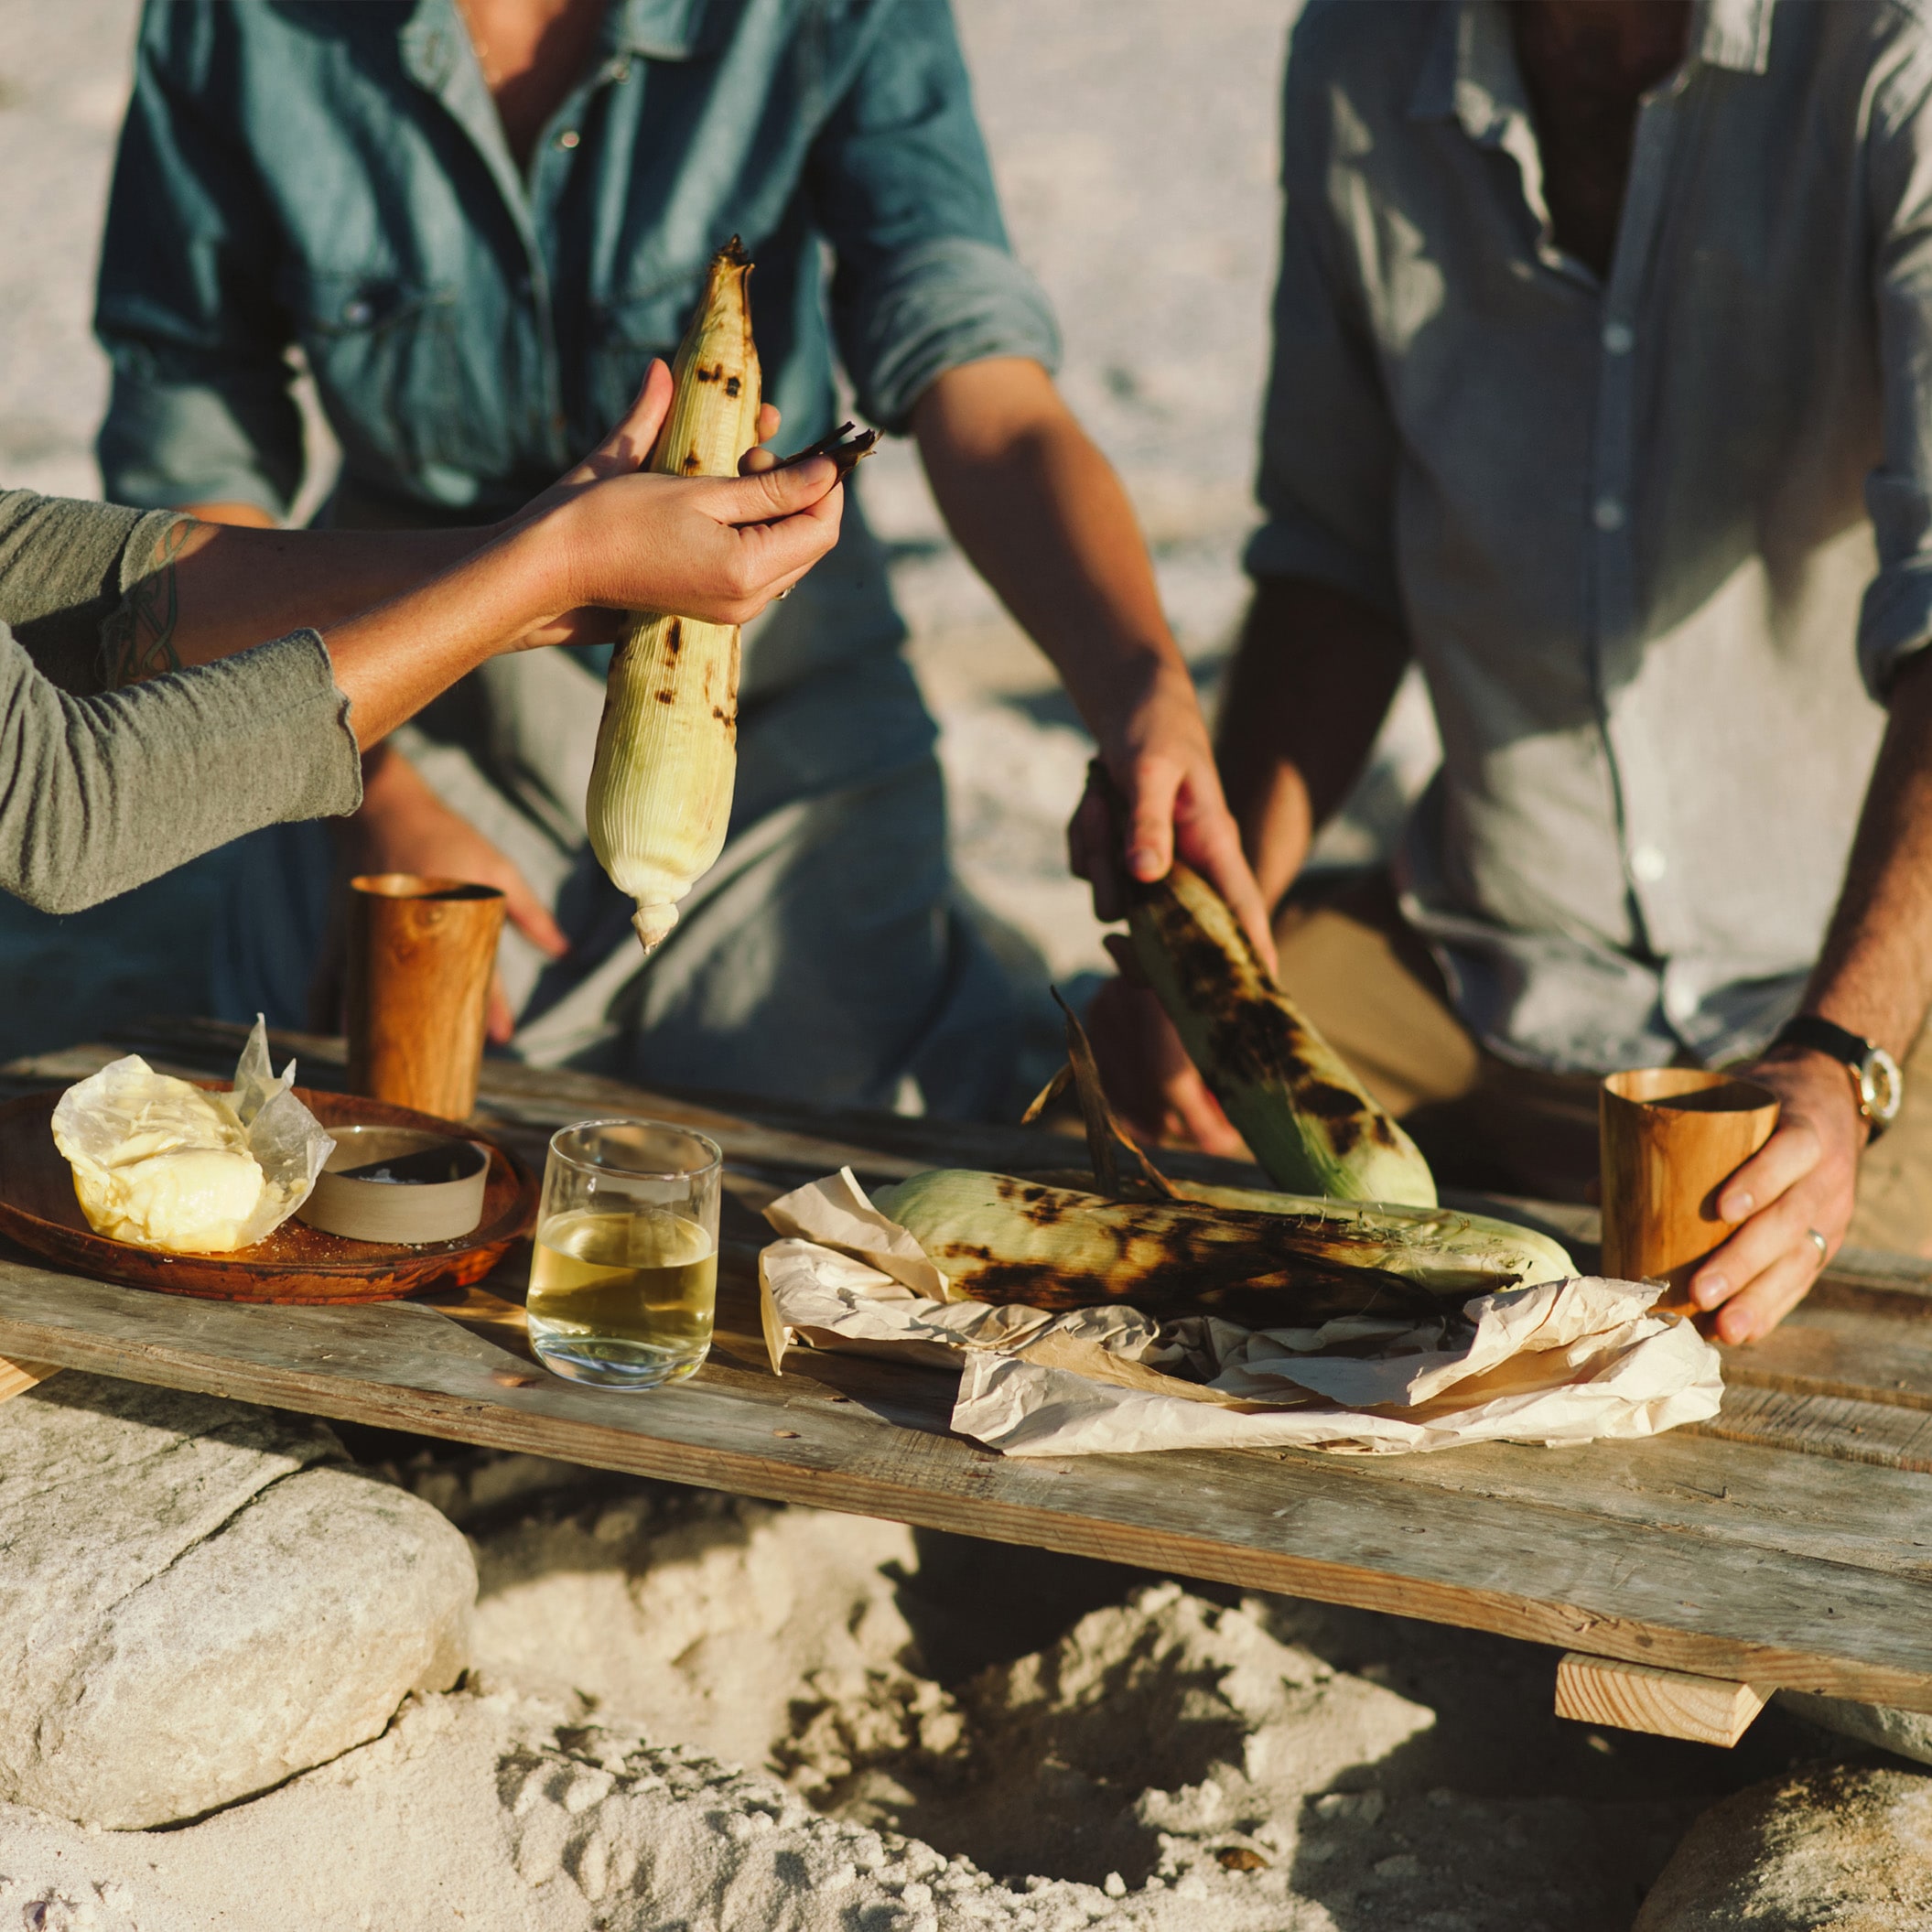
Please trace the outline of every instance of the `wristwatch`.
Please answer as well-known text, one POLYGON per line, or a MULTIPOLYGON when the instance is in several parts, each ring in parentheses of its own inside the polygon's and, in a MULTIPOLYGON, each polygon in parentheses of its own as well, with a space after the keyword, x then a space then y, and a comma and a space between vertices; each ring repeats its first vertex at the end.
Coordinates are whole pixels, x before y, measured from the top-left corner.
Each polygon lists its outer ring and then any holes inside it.
POLYGON ((1818 1015, 1801 1014, 1786 1023, 1771 1044, 1775 1047, 1786 1045, 1816 1051, 1843 1062, 1851 1075, 1860 1112, 1869 1124, 1873 1140, 1897 1117, 1903 1100, 1903 1076, 1897 1063, 1885 1049, 1818 1015))

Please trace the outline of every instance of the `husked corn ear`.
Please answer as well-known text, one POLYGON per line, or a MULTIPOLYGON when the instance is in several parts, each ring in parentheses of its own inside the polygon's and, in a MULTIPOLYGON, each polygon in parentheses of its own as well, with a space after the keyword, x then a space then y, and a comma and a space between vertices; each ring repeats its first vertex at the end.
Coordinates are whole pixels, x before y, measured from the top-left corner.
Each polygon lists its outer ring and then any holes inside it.
POLYGON ((1565 1247, 1546 1235, 1495 1217, 1452 1209, 1323 1198, 1177 1180, 1170 1182, 1181 1198, 1205 1204, 1287 1216, 1351 1233, 1363 1243, 1356 1250, 1368 1264, 1423 1283, 1435 1292, 1473 1294, 1574 1278, 1579 1270, 1565 1247))
POLYGON ((1279 1214, 1215 1208, 1182 1201, 1123 1201, 995 1173, 931 1170, 880 1193, 875 1204, 912 1234, 960 1298, 1059 1311, 1115 1301, 1128 1302, 1156 1319, 1208 1311, 1250 1327, 1315 1323, 1344 1314, 1436 1313, 1441 1305, 1422 1283, 1403 1279, 1378 1263, 1388 1243, 1336 1223, 1304 1225, 1279 1214))
MULTIPOLYGON (((1565 1247, 1546 1234, 1497 1217, 1453 1209, 1350 1201, 1166 1178, 1174 1199, 1197 1204, 1279 1216, 1299 1225, 1296 1239, 1310 1251, 1402 1276, 1440 1295, 1462 1297, 1574 1278, 1580 1270, 1565 1247)), ((1085 1172, 1071 1169, 1030 1172, 1027 1179, 1043 1185, 1085 1192, 1094 1185, 1085 1172)))
MULTIPOLYGON (((739 627, 709 623, 675 614, 636 613, 613 655, 586 806, 587 827, 595 854, 614 883, 637 902, 633 923, 647 953, 655 947, 677 922, 678 903, 716 860, 726 837, 735 779, 736 708, 739 662, 739 627)), ((664 474, 731 476, 754 439, 761 398, 761 372, 751 331, 747 286, 752 264, 735 239, 714 258, 704 294, 673 364, 675 400, 649 468, 664 474)))
POLYGON ((1135 887, 1129 922, 1136 959, 1156 991, 1197 1068, 1271 1181, 1294 1193, 1432 1207, 1438 1199, 1432 1176, 1422 1153, 1278 987, 1225 901, 1205 880, 1178 862, 1164 880, 1135 887))

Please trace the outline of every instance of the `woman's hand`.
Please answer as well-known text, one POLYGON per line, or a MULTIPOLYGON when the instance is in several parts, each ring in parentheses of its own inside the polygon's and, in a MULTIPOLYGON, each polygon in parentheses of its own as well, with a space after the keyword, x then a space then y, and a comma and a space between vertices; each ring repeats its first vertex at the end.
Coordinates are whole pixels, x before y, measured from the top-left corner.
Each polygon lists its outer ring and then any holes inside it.
POLYGON ((583 592, 577 606, 539 622, 519 639, 520 646, 605 641, 616 633, 611 612, 646 608, 718 622, 744 622, 794 583, 836 543, 843 502, 836 466, 823 459, 780 470, 761 446, 777 431, 781 413, 768 404, 760 412, 757 445, 744 457, 740 480, 670 478, 642 472, 673 402, 673 380, 664 362, 654 359, 627 416, 590 453, 503 527, 503 534, 541 523, 560 535, 571 585, 583 592))

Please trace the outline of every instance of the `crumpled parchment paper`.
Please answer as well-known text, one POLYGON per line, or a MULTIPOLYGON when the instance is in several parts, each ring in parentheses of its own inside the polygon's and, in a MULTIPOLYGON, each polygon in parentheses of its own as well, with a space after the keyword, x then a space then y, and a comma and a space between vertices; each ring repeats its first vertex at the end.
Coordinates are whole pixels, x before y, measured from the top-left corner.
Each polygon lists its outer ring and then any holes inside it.
MULTIPOLYGON (((243 1130, 246 1146, 263 1171, 265 1183, 258 1206, 241 1228, 233 1253, 254 1246, 276 1229, 306 1202, 336 1142, 293 1091, 297 1063, 291 1059, 278 1078, 273 1074, 263 1016, 259 1016, 238 1061, 227 1102, 243 1130)), ((89 1160, 103 1164, 123 1138, 133 1108, 125 1096, 152 1072, 141 1056, 129 1054, 67 1090, 52 1116, 55 1138, 71 1164, 89 1160)))
POLYGON ((815 1346, 960 1369, 953 1428, 1009 1455, 1059 1455, 1185 1447, 1294 1446, 1357 1453, 1404 1453, 1500 1439, 1549 1445, 1646 1436, 1716 1414, 1722 1395, 1719 1352, 1686 1319, 1652 1312, 1660 1287, 1587 1277, 1474 1297, 1462 1305, 1463 1323, 1353 1321, 1310 1329, 1247 1330, 1211 1316, 1158 1324, 1130 1306, 1110 1305, 1065 1313, 950 1299, 950 1285, 911 1235, 873 1206, 848 1169, 773 1201, 766 1216, 783 1237, 761 1251, 760 1270, 764 1335, 775 1373, 792 1346, 815 1346))

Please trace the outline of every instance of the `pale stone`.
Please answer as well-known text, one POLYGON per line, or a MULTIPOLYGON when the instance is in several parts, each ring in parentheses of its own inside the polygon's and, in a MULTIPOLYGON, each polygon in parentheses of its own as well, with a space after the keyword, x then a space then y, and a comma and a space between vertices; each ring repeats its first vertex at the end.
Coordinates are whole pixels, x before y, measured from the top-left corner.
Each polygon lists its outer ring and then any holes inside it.
POLYGON ((348 1469, 329 1430, 243 1405, 68 1373, 0 1407, 0 1798, 114 1829, 134 1829, 189 1818, 266 1788, 380 1734, 411 1690, 447 1689, 466 1666, 475 1564, 463 1537, 424 1502, 348 1469))
POLYGON ((1932 1715, 1887 1706, 1873 1705, 1803 1692, 1780 1689, 1777 1701, 1795 1713, 1824 1728, 1921 1763, 1932 1765, 1932 1715))
POLYGON ((1700 1816, 1646 1898, 1633 1932, 1921 1932, 1932 1920, 1932 1778, 1901 1769, 1829 1766, 1748 1788, 1700 1816))

